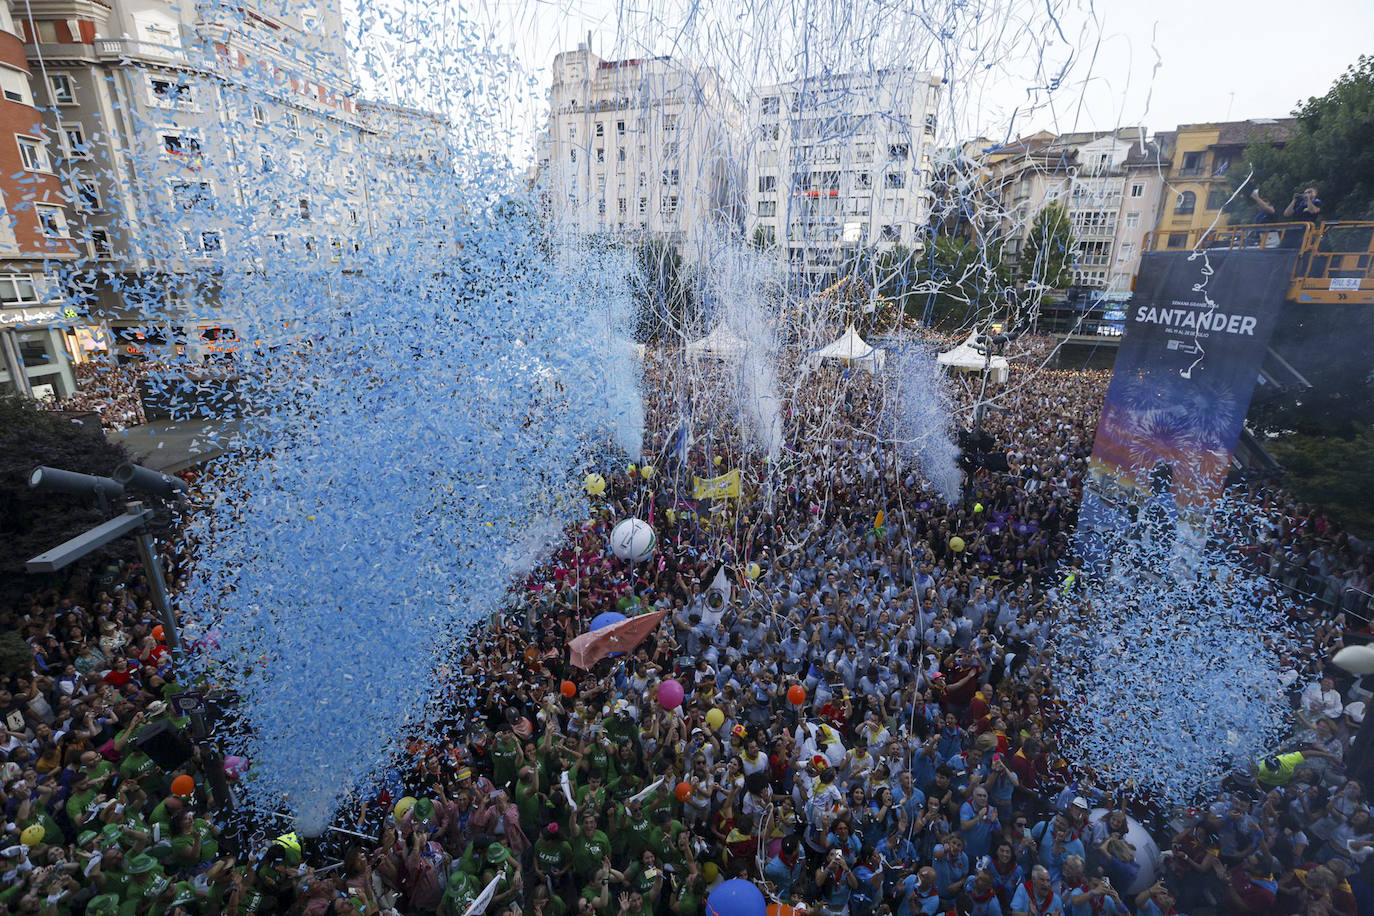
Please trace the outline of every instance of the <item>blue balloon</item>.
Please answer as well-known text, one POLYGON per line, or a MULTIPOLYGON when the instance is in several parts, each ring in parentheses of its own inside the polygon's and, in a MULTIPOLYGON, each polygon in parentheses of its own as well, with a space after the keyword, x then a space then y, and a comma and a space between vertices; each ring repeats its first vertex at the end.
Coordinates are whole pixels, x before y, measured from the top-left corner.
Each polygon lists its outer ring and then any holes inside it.
POLYGON ((615 611, 608 611, 600 614, 593 618, 590 625, 591 630, 595 631, 629 619, 622 613, 615 611))
POLYGON ((706 905, 706 916, 766 916, 767 906, 763 893, 749 881, 742 879, 731 879, 720 884, 710 893, 706 905))

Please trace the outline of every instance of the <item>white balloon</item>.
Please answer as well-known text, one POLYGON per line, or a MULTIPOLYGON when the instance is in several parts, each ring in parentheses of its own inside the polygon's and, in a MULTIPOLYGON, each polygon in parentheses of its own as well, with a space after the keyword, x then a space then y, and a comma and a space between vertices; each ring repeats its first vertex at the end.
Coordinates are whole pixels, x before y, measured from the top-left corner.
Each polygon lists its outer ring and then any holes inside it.
POLYGON ((1342 648, 1333 656, 1332 661, 1335 665, 1352 674, 1359 675, 1374 674, 1374 646, 1368 645, 1354 645, 1342 648))
POLYGON ((620 521, 611 532, 610 540, 612 551, 619 558, 635 562, 646 560, 653 554, 656 544, 656 535, 651 525, 644 521, 636 518, 620 521))
MULTIPOLYGON (((1125 895, 1134 896, 1149 887, 1154 883, 1162 861, 1161 854, 1158 846, 1147 830, 1136 820, 1127 816, 1128 827, 1124 839, 1135 848, 1135 863, 1140 868, 1130 887, 1118 889, 1125 895)), ((1107 809, 1094 808, 1089 815, 1089 822, 1093 823, 1107 816, 1107 809)))

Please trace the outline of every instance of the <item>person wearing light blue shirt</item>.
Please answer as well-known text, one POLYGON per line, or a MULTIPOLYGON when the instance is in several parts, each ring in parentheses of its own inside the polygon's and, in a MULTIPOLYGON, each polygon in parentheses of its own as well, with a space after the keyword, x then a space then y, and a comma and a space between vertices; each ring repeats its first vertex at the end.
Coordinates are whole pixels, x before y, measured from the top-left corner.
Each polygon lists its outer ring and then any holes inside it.
POLYGON ((990 805, 987 790, 979 784, 972 792, 968 800, 963 803, 960 809, 960 831, 969 857, 974 861, 990 854, 992 837, 1000 825, 997 810, 990 805))

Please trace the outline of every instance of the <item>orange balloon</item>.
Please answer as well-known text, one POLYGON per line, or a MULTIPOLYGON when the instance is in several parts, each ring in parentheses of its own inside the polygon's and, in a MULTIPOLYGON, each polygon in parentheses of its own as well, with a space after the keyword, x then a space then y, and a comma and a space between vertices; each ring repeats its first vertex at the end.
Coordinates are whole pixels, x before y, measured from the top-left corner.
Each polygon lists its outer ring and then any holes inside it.
POLYGON ((794 907, 788 905, 775 903, 768 905, 766 912, 766 916, 796 916, 796 911, 794 907))
POLYGON ((789 702, 795 706, 802 706, 806 701, 806 690, 800 685, 793 685, 788 689, 787 696, 789 702))
POLYGON ((161 642, 165 641, 165 631, 163 626, 160 623, 159 625, 155 625, 151 632, 151 634, 156 641, 161 642))
POLYGON ((524 658, 527 663, 532 665, 538 662, 539 658, 539 652, 536 647, 530 646, 524 651, 524 658))
POLYGON ((679 782, 675 788, 675 795, 679 802, 686 802, 693 792, 692 787, 689 782, 679 782))
POLYGON ((577 692, 576 684, 569 680, 564 680, 561 684, 560 691, 564 697, 571 698, 575 696, 577 692))
POLYGON ((193 778, 189 775, 185 774, 181 774, 174 778, 171 785, 172 791, 175 795, 183 797, 188 797, 193 793, 195 786, 193 778))

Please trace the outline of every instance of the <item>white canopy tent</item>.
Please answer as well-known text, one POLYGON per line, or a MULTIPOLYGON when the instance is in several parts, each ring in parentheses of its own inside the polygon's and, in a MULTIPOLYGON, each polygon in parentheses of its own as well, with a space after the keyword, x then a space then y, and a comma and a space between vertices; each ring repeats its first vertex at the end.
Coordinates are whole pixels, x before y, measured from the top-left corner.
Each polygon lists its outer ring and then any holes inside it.
POLYGON ((853 326, 849 325, 841 336, 835 341, 812 352, 812 359, 818 363, 827 360, 838 360, 847 363, 854 363, 874 373, 883 367, 886 355, 882 349, 873 347, 864 340, 853 326))
POLYGON ((728 360, 732 360, 742 358, 747 348, 746 342, 734 333, 722 322, 710 331, 705 337, 687 344, 685 349, 688 356, 699 358, 705 357, 728 360))
POLYGON ((979 332, 973 331, 967 339, 951 350, 938 354, 937 362, 951 372, 981 373, 986 366, 989 371, 990 380, 998 384, 1005 384, 1009 376, 1009 362, 1005 357, 993 355, 990 360, 974 346, 979 332))

